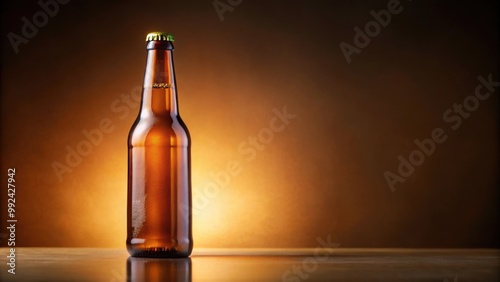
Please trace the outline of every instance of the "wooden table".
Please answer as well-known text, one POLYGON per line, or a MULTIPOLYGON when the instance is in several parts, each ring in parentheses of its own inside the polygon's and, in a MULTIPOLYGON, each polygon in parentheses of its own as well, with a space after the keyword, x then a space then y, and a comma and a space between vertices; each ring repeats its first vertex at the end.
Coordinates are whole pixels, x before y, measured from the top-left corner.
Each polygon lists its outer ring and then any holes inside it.
POLYGON ((470 249, 443 250, 439 249, 347 249, 343 248, 327 249, 283 249, 195 249, 190 259, 153 259, 131 258, 124 249, 62 248, 16 248, 16 275, 8 273, 7 259, 8 249, 2 247, 0 281, 185 281, 289 281, 293 282, 304 281, 433 281, 437 282, 490 281, 500 281, 500 250, 470 249))

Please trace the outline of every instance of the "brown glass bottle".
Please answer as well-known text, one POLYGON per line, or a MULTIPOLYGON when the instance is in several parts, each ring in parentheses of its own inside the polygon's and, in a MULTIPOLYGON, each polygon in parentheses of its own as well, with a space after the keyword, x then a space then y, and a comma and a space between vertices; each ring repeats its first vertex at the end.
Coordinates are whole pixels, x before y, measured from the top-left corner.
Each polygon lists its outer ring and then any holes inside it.
POLYGON ((191 191, 190 136, 186 126, 179 116, 173 58, 173 37, 166 33, 155 32, 148 34, 146 41, 147 59, 140 112, 130 131, 128 139, 128 184, 127 207, 127 249, 131 256, 138 257, 164 257, 168 258, 187 257, 191 254, 193 243, 192 239, 191 214, 191 191))

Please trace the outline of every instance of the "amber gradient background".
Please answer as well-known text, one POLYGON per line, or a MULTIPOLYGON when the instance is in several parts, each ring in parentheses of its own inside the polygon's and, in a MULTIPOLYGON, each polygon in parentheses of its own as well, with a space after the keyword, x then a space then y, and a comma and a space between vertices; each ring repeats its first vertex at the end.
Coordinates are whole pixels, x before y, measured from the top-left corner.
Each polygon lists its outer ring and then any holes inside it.
POLYGON ((1 231, 5 237, 7 167, 16 167, 17 246, 69 246, 124 247, 126 212, 126 137, 137 112, 135 107, 123 120, 109 108, 113 101, 142 83, 146 56, 144 38, 147 32, 157 30, 171 31, 176 37, 175 61, 181 114, 192 134, 193 193, 198 197, 210 178, 209 173, 224 170, 229 160, 237 160, 243 169, 194 219, 195 247, 316 247, 316 237, 328 238, 344 247, 499 247, 498 106, 499 89, 454 132, 441 118, 444 111, 474 92, 478 76, 491 74, 499 81, 498 54, 498 4, 493 1, 460 3, 451 1, 402 1, 403 11, 348 64, 339 48, 341 40, 352 44, 355 26, 363 27, 371 18, 370 11, 384 9, 388 1, 244 1, 220 21, 211 1, 70 1, 15 55, 6 36, 8 32, 20 33, 23 15, 29 18, 41 8, 34 1, 2 1, 1 123, 1 231), (399 154, 406 156, 415 148, 412 140, 427 138, 435 127, 444 128, 449 138, 392 194, 383 176, 384 170, 396 171, 399 154), (84 137, 80 131, 96 128, 102 118, 110 118, 116 128, 60 183, 51 166, 52 161, 64 162, 67 144, 74 148, 84 137), (283 108, 298 116, 250 163, 237 150, 238 145, 269 124, 273 108, 283 108))

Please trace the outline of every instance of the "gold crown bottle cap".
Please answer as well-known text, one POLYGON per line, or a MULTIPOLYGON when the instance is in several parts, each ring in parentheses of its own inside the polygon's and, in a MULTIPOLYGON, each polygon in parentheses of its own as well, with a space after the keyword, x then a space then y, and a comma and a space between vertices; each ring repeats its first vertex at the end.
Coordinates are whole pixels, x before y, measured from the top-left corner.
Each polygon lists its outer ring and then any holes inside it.
POLYGON ((165 32, 150 32, 146 37, 146 42, 155 41, 165 41, 174 42, 174 38, 173 35, 165 32))

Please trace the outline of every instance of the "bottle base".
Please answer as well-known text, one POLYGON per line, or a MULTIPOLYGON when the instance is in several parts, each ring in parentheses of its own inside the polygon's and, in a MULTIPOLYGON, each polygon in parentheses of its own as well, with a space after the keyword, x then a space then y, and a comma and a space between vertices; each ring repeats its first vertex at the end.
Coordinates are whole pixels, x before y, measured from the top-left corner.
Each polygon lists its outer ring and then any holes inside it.
POLYGON ((152 248, 147 248, 143 249, 133 248, 128 247, 127 249, 129 253, 132 257, 155 258, 186 258, 190 256, 191 252, 192 251, 186 252, 188 251, 184 252, 174 249, 176 248, 158 248, 160 247, 152 248))

